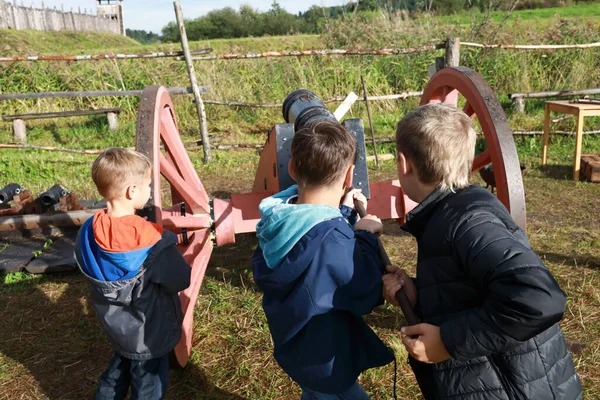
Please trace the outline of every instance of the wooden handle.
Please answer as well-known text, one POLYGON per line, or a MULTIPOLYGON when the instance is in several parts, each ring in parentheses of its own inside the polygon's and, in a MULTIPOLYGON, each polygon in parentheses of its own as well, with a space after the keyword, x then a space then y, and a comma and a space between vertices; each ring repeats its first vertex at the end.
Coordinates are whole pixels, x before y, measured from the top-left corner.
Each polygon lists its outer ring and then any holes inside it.
MULTIPOLYGON (((414 325, 419 323, 418 317, 409 300, 405 293, 403 288, 402 288, 396 292, 395 297, 396 300, 400 306, 401 309, 406 318, 409 325, 414 325)), ((388 255, 387 254, 380 239, 377 238, 379 254, 385 265, 392 265, 388 255)), ((361 218, 365 217, 367 214, 363 204, 359 201, 354 200, 355 208, 358 214, 361 218)))

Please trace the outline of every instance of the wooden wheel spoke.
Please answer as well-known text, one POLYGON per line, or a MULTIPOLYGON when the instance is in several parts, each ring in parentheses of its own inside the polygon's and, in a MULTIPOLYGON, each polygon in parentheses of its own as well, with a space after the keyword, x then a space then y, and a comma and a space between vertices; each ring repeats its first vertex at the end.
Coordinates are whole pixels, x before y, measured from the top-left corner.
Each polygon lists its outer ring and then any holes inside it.
POLYGON ((199 213, 209 214, 209 209, 208 202, 204 201, 201 193, 198 192, 194 187, 187 183, 177 170, 166 158, 162 153, 158 154, 161 173, 165 178, 180 195, 189 206, 193 214, 201 214, 199 213))
POLYGON ((462 111, 466 114, 473 120, 476 115, 475 111, 472 106, 471 103, 467 102, 463 108, 462 111))
POLYGON ((491 152, 487 149, 481 153, 476 157, 475 158, 473 162, 472 172, 475 172, 479 170, 492 162, 491 156, 491 152))
POLYGON ((191 185, 197 185, 198 191, 202 196, 204 201, 208 201, 208 197, 202 184, 182 142, 170 109, 166 106, 161 112, 161 138, 165 146, 166 152, 170 155, 174 165, 178 170, 185 181, 191 185))
POLYGON ((443 91, 443 103, 455 105, 456 106, 457 104, 459 91, 450 87, 445 87, 443 91))
POLYGON ((183 313, 182 336, 179 343, 174 350, 178 362, 182 367, 187 363, 192 346, 193 328, 194 308, 210 257, 213 249, 213 245, 208 230, 194 232, 187 247, 181 248, 183 255, 186 260, 192 267, 190 282, 190 286, 179 294, 181 304, 183 313))

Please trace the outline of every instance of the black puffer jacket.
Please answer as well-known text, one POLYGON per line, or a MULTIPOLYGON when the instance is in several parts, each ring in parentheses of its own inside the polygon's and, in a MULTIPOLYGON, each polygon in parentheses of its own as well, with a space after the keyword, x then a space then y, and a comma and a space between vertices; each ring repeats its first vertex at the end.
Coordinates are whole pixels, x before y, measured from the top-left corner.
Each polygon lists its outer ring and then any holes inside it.
POLYGON ((404 229, 412 233, 418 241, 418 256, 416 285, 418 289, 418 309, 421 321, 439 326, 443 343, 453 358, 437 364, 425 364, 409 358, 425 399, 464 399, 473 400, 506 399, 573 400, 582 398, 581 385, 558 323, 564 313, 566 296, 545 266, 531 249, 524 233, 514 222, 506 209, 495 196, 479 186, 472 186, 454 193, 435 191, 409 214, 404 229))

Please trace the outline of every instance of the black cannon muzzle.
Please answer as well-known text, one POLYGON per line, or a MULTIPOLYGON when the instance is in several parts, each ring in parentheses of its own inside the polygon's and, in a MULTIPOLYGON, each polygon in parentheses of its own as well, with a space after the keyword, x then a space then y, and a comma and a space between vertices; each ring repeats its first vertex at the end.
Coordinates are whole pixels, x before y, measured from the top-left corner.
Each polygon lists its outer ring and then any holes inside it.
POLYGON ((310 122, 320 119, 326 119, 338 122, 333 113, 326 108, 322 100, 314 93, 305 89, 300 89, 292 92, 288 95, 284 101, 282 109, 284 120, 288 123, 294 123, 294 128, 296 131, 304 127, 310 122))
POLYGON ((20 185, 15 183, 11 183, 0 190, 0 204, 11 201, 13 197, 22 193, 23 189, 20 185))
POLYGON ((68 192, 61 186, 57 184, 52 187, 45 192, 40 195, 39 198, 40 203, 45 207, 49 207, 54 205, 60 202, 60 198, 68 195, 68 192))

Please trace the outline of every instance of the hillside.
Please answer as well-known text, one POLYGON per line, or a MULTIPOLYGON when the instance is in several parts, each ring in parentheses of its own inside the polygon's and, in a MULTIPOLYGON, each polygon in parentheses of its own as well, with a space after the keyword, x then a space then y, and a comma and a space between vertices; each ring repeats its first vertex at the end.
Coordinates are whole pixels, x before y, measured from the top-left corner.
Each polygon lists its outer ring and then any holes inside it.
POLYGON ((98 32, 47 32, 28 30, 19 31, 13 30, 0 30, 0 56, 15 56, 65 54, 83 54, 88 51, 100 51, 111 50, 117 48, 140 46, 139 43, 132 39, 122 35, 98 32))

